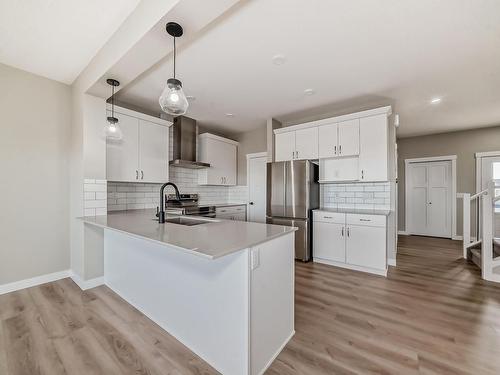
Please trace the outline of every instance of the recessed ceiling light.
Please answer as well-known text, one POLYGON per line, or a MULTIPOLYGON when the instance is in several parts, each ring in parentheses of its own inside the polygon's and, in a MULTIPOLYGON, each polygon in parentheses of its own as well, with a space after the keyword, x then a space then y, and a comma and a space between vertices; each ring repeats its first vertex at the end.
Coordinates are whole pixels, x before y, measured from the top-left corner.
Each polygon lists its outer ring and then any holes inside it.
POLYGON ((442 98, 438 97, 431 99, 431 103, 433 104, 437 104, 441 102, 442 100, 442 98))
POLYGON ((314 95, 315 93, 314 89, 310 88, 304 90, 304 95, 309 96, 314 95))
POLYGON ((232 113, 226 113, 226 115, 225 113, 226 117, 234 117, 234 114, 232 113))
POLYGON ((190 101, 195 101, 196 99, 196 97, 192 95, 187 95, 186 98, 190 101))
POLYGON ((281 65, 285 63, 286 61, 286 56, 285 56, 281 54, 276 54, 278 55, 273 56, 272 60, 275 65, 281 65))

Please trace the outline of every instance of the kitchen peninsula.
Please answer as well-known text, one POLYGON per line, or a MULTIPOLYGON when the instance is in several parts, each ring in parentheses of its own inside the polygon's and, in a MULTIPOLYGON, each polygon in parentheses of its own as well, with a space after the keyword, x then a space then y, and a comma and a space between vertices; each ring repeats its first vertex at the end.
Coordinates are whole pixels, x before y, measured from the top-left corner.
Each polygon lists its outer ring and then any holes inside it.
POLYGON ((104 279, 107 286, 158 324, 223 374, 262 374, 294 334, 294 228, 267 224, 168 215, 164 224, 158 223, 153 210, 134 210, 81 218, 86 224, 104 228, 104 279))

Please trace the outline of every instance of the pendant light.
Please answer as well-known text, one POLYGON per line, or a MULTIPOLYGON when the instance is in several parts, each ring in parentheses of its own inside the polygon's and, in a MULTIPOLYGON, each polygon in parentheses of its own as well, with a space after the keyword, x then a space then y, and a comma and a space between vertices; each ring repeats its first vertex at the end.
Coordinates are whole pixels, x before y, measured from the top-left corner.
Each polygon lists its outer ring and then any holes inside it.
POLYGON ((107 79, 106 82, 112 87, 111 106, 111 116, 107 117, 108 124, 105 125, 104 130, 104 134, 107 139, 114 140, 121 140, 123 136, 121 129, 118 123, 119 122, 118 118, 114 117, 114 101, 115 87, 120 85, 119 81, 112 79, 107 79))
POLYGON ((159 103, 163 111, 173 116, 178 116, 186 113, 188 106, 188 102, 182 88, 182 84, 180 80, 176 79, 176 38, 183 35, 183 29, 178 23, 170 22, 166 26, 167 33, 173 37, 174 48, 173 55, 173 61, 174 65, 173 72, 173 78, 167 79, 167 85, 159 99, 159 103))

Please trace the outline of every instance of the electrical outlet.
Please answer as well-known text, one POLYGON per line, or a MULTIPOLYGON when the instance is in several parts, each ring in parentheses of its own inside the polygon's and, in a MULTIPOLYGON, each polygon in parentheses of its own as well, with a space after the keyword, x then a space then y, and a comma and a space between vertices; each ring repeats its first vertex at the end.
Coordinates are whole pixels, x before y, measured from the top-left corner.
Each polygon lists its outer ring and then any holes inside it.
POLYGON ((253 270, 259 267, 260 263, 260 250, 257 248, 253 248, 251 251, 251 269, 253 270))

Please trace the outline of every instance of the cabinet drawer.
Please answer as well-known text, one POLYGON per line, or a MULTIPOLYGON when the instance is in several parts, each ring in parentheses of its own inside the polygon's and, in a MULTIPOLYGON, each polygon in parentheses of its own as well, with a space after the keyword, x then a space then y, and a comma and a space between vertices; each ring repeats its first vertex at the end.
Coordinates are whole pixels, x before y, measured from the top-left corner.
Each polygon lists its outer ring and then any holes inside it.
POLYGON ((367 226, 386 227, 386 216, 382 215, 371 215, 351 214, 346 214, 346 223, 352 225, 363 225, 367 226))
POLYGON ((217 207, 216 210, 216 214, 233 214, 244 213, 246 209, 246 206, 242 205, 241 206, 237 206, 217 207))
POLYGON ((314 211, 313 214, 313 221, 318 222, 324 222, 331 223, 344 224, 345 222, 345 214, 343 213, 330 212, 322 211, 314 211))

